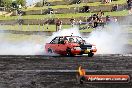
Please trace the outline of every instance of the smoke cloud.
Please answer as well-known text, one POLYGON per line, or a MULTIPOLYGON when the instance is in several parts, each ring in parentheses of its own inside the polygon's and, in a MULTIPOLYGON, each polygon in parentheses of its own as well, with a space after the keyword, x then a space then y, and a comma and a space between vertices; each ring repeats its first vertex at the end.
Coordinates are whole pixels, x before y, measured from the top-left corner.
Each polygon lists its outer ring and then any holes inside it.
POLYGON ((41 50, 41 45, 33 43, 23 42, 16 43, 2 42, 3 43, 0 42, 1 43, 0 50, 0 55, 35 55, 40 54, 41 50))
MULTIPOLYGON (((13 35, 7 34, 3 32, 2 34, 1 32, 0 39, 0 55, 37 55, 44 54, 44 50, 43 46, 44 48, 43 44, 44 42, 42 43, 35 40, 37 40, 37 36, 33 36, 33 35, 26 39, 27 38, 23 39, 20 39, 20 40, 15 37, 16 33, 15 35, 13 35), (20 41, 15 41, 17 40, 19 40, 20 41)), ((20 36, 23 37, 21 36, 25 36, 27 35, 16 34, 20 36)))
POLYGON ((91 43, 96 45, 98 51, 96 52, 99 54, 122 54, 124 51, 124 47, 127 42, 127 38, 123 35, 123 31, 124 31, 121 26, 117 23, 114 23, 110 24, 104 28, 98 28, 91 33, 88 38, 87 41, 91 43))
POLYGON ((77 36, 81 36, 81 35, 79 31, 78 27, 72 27, 72 28, 60 30, 58 32, 54 32, 51 37, 48 38, 46 42, 50 42, 51 40, 57 36, 72 36, 70 35, 77 36))

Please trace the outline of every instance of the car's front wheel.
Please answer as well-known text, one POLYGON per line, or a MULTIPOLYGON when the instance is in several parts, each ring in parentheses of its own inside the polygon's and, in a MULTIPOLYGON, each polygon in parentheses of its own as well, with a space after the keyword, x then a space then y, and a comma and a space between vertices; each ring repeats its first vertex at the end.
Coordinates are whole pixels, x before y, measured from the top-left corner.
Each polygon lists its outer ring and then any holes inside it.
POLYGON ((92 57, 94 54, 95 53, 89 52, 88 55, 88 57, 92 57))
POLYGON ((74 53, 73 55, 70 48, 68 48, 66 49, 67 55, 68 56, 74 56, 74 53))

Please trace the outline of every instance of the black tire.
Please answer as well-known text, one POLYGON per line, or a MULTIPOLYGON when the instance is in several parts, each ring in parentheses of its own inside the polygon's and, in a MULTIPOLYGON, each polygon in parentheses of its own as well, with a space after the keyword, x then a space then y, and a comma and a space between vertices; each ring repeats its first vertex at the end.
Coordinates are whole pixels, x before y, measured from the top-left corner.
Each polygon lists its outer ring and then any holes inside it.
POLYGON ((52 49, 48 49, 48 53, 51 54, 53 53, 52 49))
POLYGON ((84 84, 85 80, 86 81, 84 76, 82 76, 81 78, 80 76, 79 82, 80 84, 84 84))
POLYGON ((71 53, 71 49, 69 48, 66 49, 67 55, 68 56, 72 57, 75 56, 71 53))
POLYGON ((89 52, 88 55, 88 57, 92 57, 94 54, 95 53, 89 52))

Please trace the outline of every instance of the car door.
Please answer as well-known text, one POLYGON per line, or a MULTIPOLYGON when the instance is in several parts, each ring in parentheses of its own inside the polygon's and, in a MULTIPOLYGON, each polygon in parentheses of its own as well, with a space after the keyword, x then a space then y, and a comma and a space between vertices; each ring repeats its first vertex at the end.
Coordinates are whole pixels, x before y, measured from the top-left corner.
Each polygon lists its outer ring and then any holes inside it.
POLYGON ((58 45, 59 37, 55 37, 50 43, 50 47, 48 47, 54 51, 52 52, 56 52, 55 53, 59 50, 56 49, 58 49, 58 45))
POLYGON ((59 37, 58 47, 58 51, 61 55, 62 54, 66 53, 67 46, 64 42, 64 37, 59 37))

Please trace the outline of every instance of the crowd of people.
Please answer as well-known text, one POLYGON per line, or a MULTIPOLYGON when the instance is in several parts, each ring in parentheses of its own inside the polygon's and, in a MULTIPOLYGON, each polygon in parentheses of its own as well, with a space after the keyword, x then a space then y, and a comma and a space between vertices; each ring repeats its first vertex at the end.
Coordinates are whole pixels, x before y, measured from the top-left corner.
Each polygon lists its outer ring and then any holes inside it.
POLYGON ((101 9, 97 14, 94 14, 87 18, 89 19, 87 19, 88 25, 89 27, 96 28, 97 26, 101 26, 104 25, 104 18, 103 20, 104 13, 101 9))
MULTIPOLYGON (((108 14, 105 18, 104 15, 104 13, 101 9, 98 13, 94 14, 87 18, 87 22, 86 20, 85 22, 81 20, 77 21, 72 17, 70 20, 71 26, 71 27, 78 26, 80 30, 82 29, 95 28, 100 27, 104 27, 105 24, 109 24, 111 22, 117 22, 117 18, 116 17, 112 17, 109 15, 108 14), (79 26, 82 25, 83 25, 83 27, 79 26)), ((58 18, 56 21, 56 31, 60 30, 62 27, 62 21, 58 18)))
MULTIPOLYGON (((75 25, 79 26, 80 29, 84 29, 93 28, 100 27, 98 26, 104 27, 105 24, 107 24, 112 21, 113 22, 117 22, 117 18, 116 17, 112 17, 109 15, 108 15, 104 17, 104 13, 101 9, 100 11, 95 14, 94 14, 89 17, 88 17, 86 21, 82 21, 81 19, 78 21, 76 21, 73 17, 69 20, 71 24, 71 27, 74 27, 75 25), (81 25, 85 25, 86 28, 81 28, 80 24, 81 25)), ((59 19, 57 19, 55 23, 56 25, 56 31, 60 30, 62 27, 62 21, 59 19)), ((132 0, 127 0, 128 8, 129 9, 131 10, 132 8, 132 0)), ((112 11, 118 11, 118 4, 114 4, 111 10, 112 11)), ((114 0, 102 0, 103 3, 109 3, 113 1, 114 0)))

